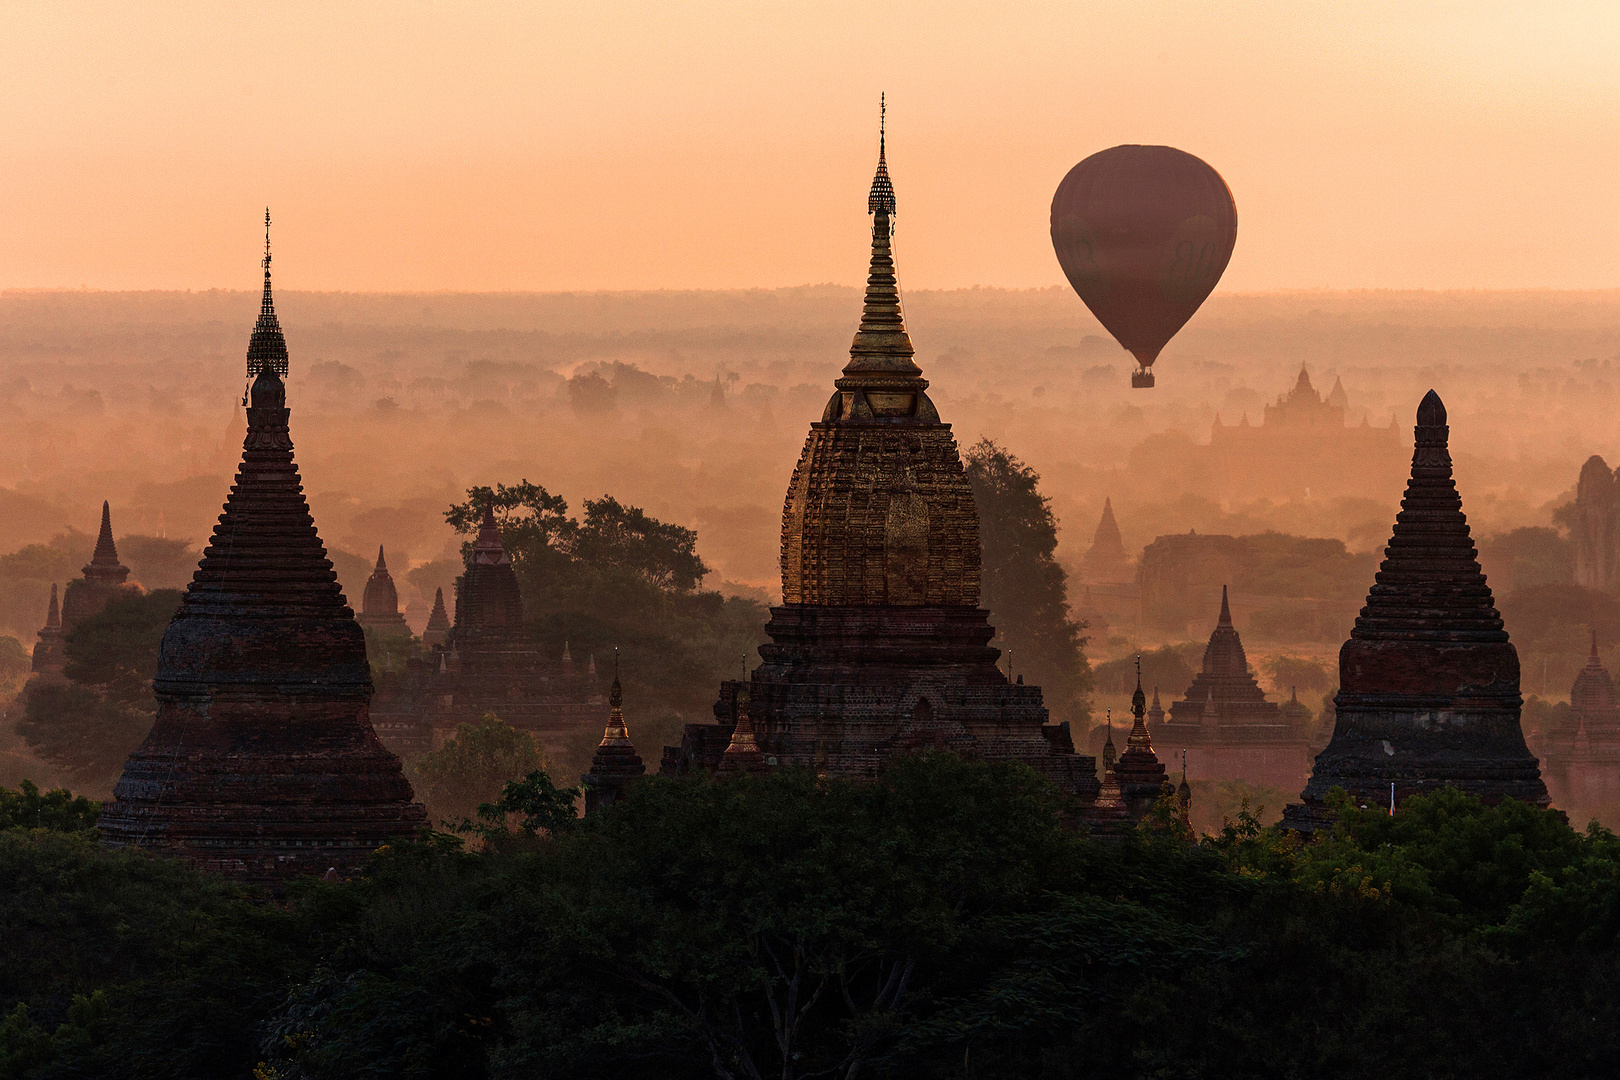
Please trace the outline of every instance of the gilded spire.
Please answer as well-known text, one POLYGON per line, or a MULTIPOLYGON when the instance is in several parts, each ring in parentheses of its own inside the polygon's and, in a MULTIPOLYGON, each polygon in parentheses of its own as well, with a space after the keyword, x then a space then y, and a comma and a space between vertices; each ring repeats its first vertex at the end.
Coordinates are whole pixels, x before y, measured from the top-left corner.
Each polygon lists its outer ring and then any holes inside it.
POLYGON ((605 727, 604 734, 592 760, 590 771, 582 777, 586 790, 586 814, 613 802, 621 795, 625 786, 645 774, 645 764, 636 752, 629 738, 622 707, 623 695, 618 673, 618 651, 615 647, 614 675, 609 694, 610 715, 605 727))
POLYGON ((1117 756, 1117 750, 1113 742, 1112 737, 1111 708, 1105 713, 1107 728, 1102 756, 1106 775, 1112 775, 1117 756))
POLYGON ((717 772, 723 776, 745 773, 757 773, 763 771, 765 762, 757 743, 755 728, 748 711, 750 697, 746 681, 739 688, 736 695, 737 718, 731 739, 721 758, 717 772))
POLYGON ((1227 586, 1223 584, 1223 589, 1221 607, 1217 625, 1228 627, 1232 626, 1232 620, 1228 600, 1227 586))
POLYGON ((57 586, 54 582, 51 587, 46 627, 49 630, 61 630, 61 621, 57 586))
POLYGON ((886 136, 880 119, 880 155, 868 199, 868 211, 873 217, 871 261, 861 324, 853 340, 850 361, 844 370, 845 377, 868 373, 904 377, 903 389, 917 390, 915 379, 922 373, 913 361, 914 349, 905 328, 891 245, 892 219, 895 215, 896 200, 886 163, 886 136))
POLYGON ((252 333, 247 354, 247 377, 254 380, 262 371, 268 371, 279 377, 285 377, 288 371, 288 351, 274 308, 271 282, 270 215, 267 207, 265 214, 265 253, 263 257, 264 281, 260 315, 252 333))

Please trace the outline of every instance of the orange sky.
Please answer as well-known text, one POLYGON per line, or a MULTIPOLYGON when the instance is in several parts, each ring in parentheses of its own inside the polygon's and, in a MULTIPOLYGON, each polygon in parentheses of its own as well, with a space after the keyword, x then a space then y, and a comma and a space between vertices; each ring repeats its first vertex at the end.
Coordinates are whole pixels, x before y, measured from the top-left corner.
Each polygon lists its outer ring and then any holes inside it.
POLYGON ((777 286, 861 278, 878 90, 888 91, 901 279, 910 288, 1061 283, 1046 231, 1049 198, 1067 168, 1091 152, 1122 142, 1168 142, 1205 158, 1227 178, 1240 208, 1238 247, 1221 287, 1620 287, 1620 3, 1382 2, 1132 0, 1124 3, 782 2, 537 3, 9 4, 0 7, 0 287, 253 288, 261 207, 273 206, 279 282, 289 289, 463 290, 777 286))

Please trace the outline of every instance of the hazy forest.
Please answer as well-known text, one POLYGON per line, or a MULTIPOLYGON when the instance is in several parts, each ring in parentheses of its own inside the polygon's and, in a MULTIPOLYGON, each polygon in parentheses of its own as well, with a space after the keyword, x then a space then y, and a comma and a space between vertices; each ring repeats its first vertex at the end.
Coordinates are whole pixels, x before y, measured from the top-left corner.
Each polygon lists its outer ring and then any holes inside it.
MULTIPOLYGON (((1213 487, 1202 457, 1214 422, 1255 422, 1306 366, 1319 393, 1343 380, 1350 424, 1395 425, 1408 446, 1414 404, 1432 386, 1446 398, 1460 489, 1492 582, 1524 660, 1525 693, 1550 701, 1566 695, 1590 624, 1603 632, 1606 653, 1620 642, 1620 604, 1605 596, 1568 597, 1570 551, 1559 513, 1588 454, 1620 455, 1605 439, 1620 356, 1620 292, 1217 294, 1162 356, 1156 390, 1128 389, 1128 360, 1067 289, 909 293, 906 318, 934 399, 965 451, 986 436, 1034 470, 1054 516, 1071 607, 1081 616, 1078 569, 1108 496, 1132 556, 1163 534, 1277 534, 1342 541, 1342 553, 1273 587, 1276 596, 1336 597, 1338 615, 1308 634, 1244 625, 1252 662, 1270 689, 1298 684, 1314 710, 1334 683, 1334 654, 1374 570, 1402 491, 1395 476, 1379 498, 1333 495, 1330 475, 1288 497, 1248 497, 1213 487)), ((352 603, 383 544, 412 627, 422 630, 436 585, 450 593, 463 541, 445 517, 476 486, 538 484, 578 516, 603 497, 694 533, 706 591, 737 599, 681 613, 661 640, 550 619, 539 595, 528 612, 545 646, 600 653, 622 647, 631 724, 661 740, 706 712, 714 684, 754 643, 778 587, 776 562, 783 492, 809 423, 818 417, 845 355, 860 304, 855 289, 827 285, 774 291, 563 294, 315 294, 280 289, 276 300, 293 358, 289 386, 293 436, 316 521, 352 603), (676 638, 684 641, 679 692, 657 668, 676 638)), ((64 583, 89 556, 102 499, 110 500, 121 555, 147 589, 183 588, 223 499, 240 450, 242 354, 259 298, 254 292, 144 293, 20 291, 0 294, 0 511, 0 636, 0 662, 16 690, 53 582, 64 583)), ((1058 693, 1053 712, 1079 721, 1124 703, 1121 660, 1139 647, 1176 646, 1194 668, 1207 625, 1168 635, 1117 623, 1088 630, 1095 689, 1058 693)), ((56 780, 7 729, 0 781, 56 780)), ((1042 668, 1041 651, 1005 639, 1022 674, 1055 690, 1085 675, 1042 668)))

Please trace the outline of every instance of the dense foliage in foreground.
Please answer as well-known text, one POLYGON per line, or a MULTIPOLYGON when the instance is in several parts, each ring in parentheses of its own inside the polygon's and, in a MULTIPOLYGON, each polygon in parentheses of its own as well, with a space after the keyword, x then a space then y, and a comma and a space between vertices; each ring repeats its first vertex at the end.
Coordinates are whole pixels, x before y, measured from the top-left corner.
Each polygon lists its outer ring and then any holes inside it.
POLYGON ((1605 831, 1574 832, 1553 814, 1511 804, 1489 809, 1452 791, 1409 802, 1396 817, 1346 809, 1336 835, 1306 847, 1246 819, 1194 846, 1166 813, 1120 844, 1097 843, 1062 826, 1052 791, 1029 771, 932 755, 898 762, 878 784, 854 785, 790 773, 723 784, 650 778, 626 801, 582 823, 541 773, 509 788, 475 852, 440 834, 388 847, 356 883, 304 882, 285 903, 269 903, 165 861, 104 850, 85 829, 91 806, 31 790, 0 801, 0 1077, 998 1077, 1591 1076, 1620 1070, 1620 841, 1605 831))

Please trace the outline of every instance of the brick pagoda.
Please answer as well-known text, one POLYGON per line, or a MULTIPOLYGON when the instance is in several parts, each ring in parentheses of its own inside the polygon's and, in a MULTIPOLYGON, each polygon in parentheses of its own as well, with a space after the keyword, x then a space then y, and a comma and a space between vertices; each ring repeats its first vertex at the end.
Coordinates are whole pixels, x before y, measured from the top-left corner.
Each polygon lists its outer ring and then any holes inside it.
POLYGON ((409 637, 410 631, 404 616, 399 610, 397 589, 387 567, 383 548, 380 544, 375 567, 364 588, 361 611, 357 618, 361 626, 382 636, 397 637, 409 637))
POLYGON ((1298 803, 1285 810, 1285 823, 1306 832, 1330 820, 1325 801, 1331 788, 1343 788, 1359 805, 1388 806, 1392 783, 1396 800, 1452 785, 1493 803, 1507 797, 1546 808, 1549 794, 1521 730, 1520 666, 1480 566, 1452 474, 1445 407, 1432 389, 1418 407, 1410 478, 1384 559, 1349 639, 1341 649, 1335 728, 1298 803))
POLYGON ((666 747, 660 769, 667 774, 720 769, 730 746, 733 763, 751 767, 755 748, 766 768, 791 764, 839 777, 873 777, 893 755, 938 747, 985 759, 1022 761, 1048 776, 1064 791, 1093 800, 1098 789, 1094 758, 1076 754, 1066 725, 1051 725, 1038 688, 1012 682, 998 667, 987 611, 979 607, 980 546, 976 511, 955 440, 930 399, 903 319, 891 247, 895 199, 882 143, 867 206, 873 220, 870 269, 861 322, 844 368, 820 420, 813 423, 785 499, 781 551, 783 604, 772 609, 761 664, 746 679, 747 705, 738 702, 741 680, 723 683, 713 724, 688 724, 680 747, 666 747), (743 738, 734 740, 740 713, 745 713, 743 738))
POLYGON ((286 346, 273 309, 267 243, 262 310, 248 349, 248 374, 252 381, 242 462, 209 545, 161 644, 155 688, 159 708, 152 731, 129 759, 98 824, 106 841, 182 858, 198 868, 269 885, 299 874, 356 873, 373 850, 395 837, 412 835, 427 819, 396 759, 376 738, 367 714, 372 691, 363 633, 341 591, 310 514, 294 459, 285 400, 286 346))

